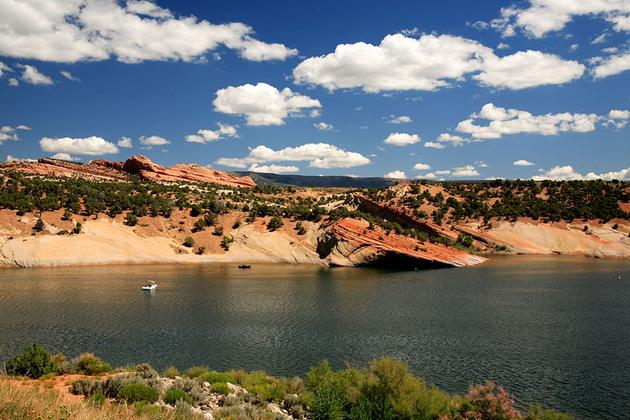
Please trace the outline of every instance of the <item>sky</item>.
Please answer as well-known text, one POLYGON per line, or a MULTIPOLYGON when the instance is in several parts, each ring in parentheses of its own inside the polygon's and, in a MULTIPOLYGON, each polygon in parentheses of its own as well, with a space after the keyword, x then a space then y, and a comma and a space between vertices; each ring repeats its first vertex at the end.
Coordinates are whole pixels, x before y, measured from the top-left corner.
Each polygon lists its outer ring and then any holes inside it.
POLYGON ((9 161, 47 156, 84 162, 94 159, 123 160, 134 154, 144 154, 159 164, 194 163, 219 169, 316 175, 380 176, 415 179, 630 179, 630 0, 602 0, 440 1, 246 1, 0 0, 0 158, 9 161))

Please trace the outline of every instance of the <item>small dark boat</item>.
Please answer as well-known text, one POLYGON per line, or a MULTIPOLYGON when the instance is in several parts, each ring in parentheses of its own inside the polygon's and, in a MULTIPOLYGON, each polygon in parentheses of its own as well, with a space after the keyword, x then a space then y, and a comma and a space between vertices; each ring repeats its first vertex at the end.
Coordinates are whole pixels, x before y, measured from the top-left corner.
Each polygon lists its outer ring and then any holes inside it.
POLYGON ((247 264, 241 264, 237 267, 240 269, 251 269, 251 265, 247 264))

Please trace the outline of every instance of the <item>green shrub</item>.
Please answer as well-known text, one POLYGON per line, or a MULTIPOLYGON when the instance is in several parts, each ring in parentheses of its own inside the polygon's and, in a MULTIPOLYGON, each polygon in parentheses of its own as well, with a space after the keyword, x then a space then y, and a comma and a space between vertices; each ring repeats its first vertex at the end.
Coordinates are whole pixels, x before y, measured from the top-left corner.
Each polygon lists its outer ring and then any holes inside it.
POLYGON ((204 373, 199 376, 202 380, 208 382, 212 384, 218 382, 226 382, 235 383, 237 382, 235 378, 231 373, 225 372, 210 371, 204 373))
POLYGON ((216 383, 212 383, 212 388, 211 386, 212 391, 223 395, 227 395, 231 392, 226 382, 214 382, 216 383))
POLYGON ((268 223, 267 227, 269 231, 274 231, 278 229, 283 226, 283 221, 281 217, 277 216, 273 216, 268 223))
POLYGON ((24 349, 22 353, 6 363, 6 370, 9 375, 23 375, 32 378, 38 378, 44 375, 55 371, 55 367, 50 355, 46 349, 37 344, 33 344, 33 345, 24 349))
POLYGON ((40 218, 38 218, 33 228, 33 230, 37 232, 41 232, 44 229, 45 225, 42 219, 40 218))
POLYGON ((181 389, 175 388, 167 390, 163 398, 165 403, 172 406, 176 405, 177 401, 184 401, 192 406, 192 397, 185 392, 181 389))
POLYGON ((241 222, 242 223, 240 219, 237 219, 234 223, 232 227, 232 229, 237 229, 241 226, 241 222))
POLYGON ((57 353, 51 357, 56 373, 61 375, 75 372, 75 369, 71 362, 61 353, 57 353))
POLYGON ((79 372, 88 375, 94 375, 112 371, 111 366, 93 354, 91 353, 84 353, 75 358, 75 363, 79 372))
POLYGON ((193 225, 193 232, 203 231, 206 227, 206 223, 204 219, 203 218, 199 218, 201 219, 196 220, 193 225))
POLYGON ((82 227, 82 226, 80 222, 77 222, 75 226, 72 230, 72 233, 75 234, 80 234, 82 227))
POLYGON ((204 373, 208 372, 208 368, 204 366, 193 366, 188 369, 185 374, 187 377, 192 378, 200 377, 204 373))
POLYGON ((125 219, 125 224, 129 226, 134 226, 138 223, 138 219, 136 215, 134 213, 128 212, 125 219))
POLYGON ((213 235, 218 236, 224 235, 223 234, 224 230, 222 226, 216 226, 213 232, 213 235))
POLYGON ((88 402, 96 406, 101 406, 105 403, 106 399, 105 395, 101 392, 98 392, 94 393, 88 397, 88 402))
POLYGON ((169 366, 171 367, 166 368, 163 373, 162 376, 172 379, 173 379, 177 376, 181 376, 177 368, 173 366, 169 366))
POLYGON ((183 245, 190 248, 194 246, 194 240, 191 236, 187 236, 184 240, 183 245))
POLYGON ((159 393, 157 389, 151 387, 140 383, 136 383, 134 384, 129 384, 125 385, 119 389, 117 394, 117 398, 122 401, 126 401, 128 403, 133 403, 139 401, 145 401, 153 403, 157 401, 159 397, 159 393))

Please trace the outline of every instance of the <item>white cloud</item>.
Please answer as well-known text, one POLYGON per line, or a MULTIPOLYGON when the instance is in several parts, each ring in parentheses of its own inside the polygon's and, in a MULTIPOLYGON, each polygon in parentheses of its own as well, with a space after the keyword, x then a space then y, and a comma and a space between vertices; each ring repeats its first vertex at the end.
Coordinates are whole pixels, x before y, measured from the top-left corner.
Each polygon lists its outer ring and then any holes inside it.
POLYGON ((287 166, 279 165, 264 165, 252 164, 249 168, 250 171, 264 173, 286 173, 299 172, 299 167, 292 165, 287 166))
POLYGON ((467 177, 478 176, 480 175, 478 171, 476 170, 474 166, 470 165, 464 165, 466 166, 453 168, 452 175, 454 177, 467 177))
POLYGON ((569 52, 574 52, 578 50, 579 48, 579 44, 575 43, 573 44, 571 44, 569 48, 569 52))
POLYGON ((449 175, 451 174, 451 171, 449 170, 439 170, 435 171, 435 174, 440 176, 449 175))
POLYGON ((60 71, 60 74, 67 79, 73 81, 80 81, 80 79, 76 77, 69 72, 64 70, 65 71, 60 71))
POLYGON ((6 157, 5 161, 8 162, 37 162, 37 160, 36 159, 24 158, 17 158, 9 154, 6 157))
POLYGON ((591 44, 594 45, 600 44, 605 42, 606 38, 608 37, 608 33, 605 32, 595 38, 591 41, 591 44))
POLYGON ((604 124, 607 126, 612 125, 619 129, 624 128, 627 124, 630 119, 630 110, 619 110, 613 109, 615 110, 610 110, 607 116, 607 120, 604 124))
POLYGON ((305 59, 294 69, 293 74, 296 83, 317 84, 331 90, 349 88, 360 88, 366 92, 374 93, 397 90, 419 90, 430 91, 447 87, 464 80, 465 76, 471 74, 483 85, 502 88, 520 89, 548 84, 563 84, 581 76, 585 66, 574 61, 566 61, 555 55, 534 51, 519 52, 505 57, 498 57, 493 50, 474 40, 455 36, 426 34, 417 39, 398 34, 386 36, 378 46, 362 42, 338 45, 332 54, 305 59))
POLYGON ((441 143, 450 143, 454 146, 459 146, 465 143, 469 142, 469 140, 456 135, 452 135, 448 133, 442 133, 438 136, 437 141, 441 143))
POLYGON ((334 126, 331 124, 324 122, 320 122, 312 124, 314 127, 321 131, 329 131, 334 129, 334 126))
POLYGON ((418 163, 414 165, 413 169, 416 170, 430 170, 431 168, 431 166, 427 164, 423 163, 418 163))
POLYGON ((528 50, 519 52, 505 57, 489 57, 484 64, 484 71, 472 77, 485 86, 501 88, 507 88, 515 90, 545 85, 555 85, 567 83, 582 76, 585 70, 585 66, 575 61, 564 60, 558 56, 537 51, 528 50))
POLYGON ((117 145, 118 147, 125 148, 133 148, 132 139, 128 137, 122 137, 118 140, 117 145))
POLYGON ((409 116, 405 115, 398 116, 390 115, 389 123, 398 124, 402 124, 411 123, 413 119, 409 116))
POLYGON ((385 178, 396 179, 406 179, 407 177, 404 171, 397 170, 395 171, 389 172, 384 175, 385 178))
POLYGON ((303 161, 309 161, 309 167, 329 169, 332 168, 346 168, 359 166, 369 164, 370 160, 359 153, 347 151, 341 149, 334 145, 323 143, 308 143, 294 147, 288 147, 278 150, 274 150, 264 145, 260 145, 250 150, 249 154, 243 158, 220 158, 215 162, 220 165, 238 168, 244 168, 250 165, 272 162, 303 161))
POLYGON ((405 146, 417 143, 421 141, 420 136, 416 134, 402 133, 396 132, 394 133, 390 133, 384 141, 384 143, 396 146, 405 146))
POLYGON ((12 72, 13 70, 3 62, 0 62, 0 77, 2 77, 8 72, 12 72))
POLYGON ((217 91, 213 103, 215 111, 227 114, 246 116, 246 125, 259 126, 282 125, 287 117, 299 115, 301 111, 316 108, 321 108, 320 102, 307 96, 296 93, 287 88, 280 91, 275 87, 265 83, 259 83, 255 85, 247 84, 235 87, 231 86, 217 91))
POLYGON ((126 63, 134 63, 150 60, 164 60, 203 61, 207 54, 222 46, 239 51, 242 58, 255 61, 283 59, 297 54, 296 50, 288 48, 281 44, 267 44, 253 38, 253 28, 241 23, 213 24, 205 20, 199 20, 194 16, 174 17, 170 11, 148 1, 130 1, 125 4, 115 0, 9 0, 0 2, 0 55, 16 58, 61 62, 95 61, 113 58, 126 63))
POLYGON ((19 86, 19 82, 18 79, 14 78, 10 78, 9 81, 9 86, 14 87, 15 87, 19 86))
POLYGON ((76 161, 80 160, 80 158, 76 158, 67 153, 57 153, 51 156, 52 159, 55 159, 67 161, 76 161))
POLYGON ((140 144, 146 149, 149 150, 153 148, 155 146, 163 146, 171 143, 170 142, 170 141, 162 137, 153 135, 151 136, 141 136, 139 140, 140 144))
POLYGON ((428 141, 424 143, 424 147, 438 149, 444 149, 445 147, 443 143, 428 141))
POLYGON ((40 146, 43 151, 54 153, 66 153, 70 154, 95 156, 100 155, 118 153, 118 149, 115 145, 100 137, 95 136, 91 136, 86 138, 71 138, 67 137, 61 138, 51 138, 45 137, 40 140, 40 146))
POLYGON ((423 175, 418 175, 414 178, 419 179, 436 179, 437 177, 437 175, 435 173, 431 172, 423 175))
POLYGON ((524 8, 509 7, 501 9, 501 17, 494 20, 486 25, 501 31, 504 36, 513 36, 517 27, 524 30, 528 36, 539 38, 544 36, 551 32, 562 30, 576 16, 600 16, 610 23, 615 31, 630 31, 630 3, 626 0, 529 0, 529 6, 524 8))
POLYGON ((508 44, 502 42, 498 44, 496 48, 500 50, 503 49, 508 49, 510 48, 508 44))
POLYGON ((462 121, 457 125, 456 130, 460 132, 469 134, 476 140, 498 139, 505 135, 525 133, 546 135, 556 135, 562 132, 590 132, 596 130, 596 123, 607 118, 594 114, 566 113, 534 115, 526 111, 514 109, 506 109, 489 103, 483 106, 479 114, 472 114, 469 119, 462 121), (488 125, 479 125, 475 123, 479 120, 488 120, 488 125))
POLYGON ((597 179, 610 180, 616 179, 621 180, 630 180, 630 167, 616 171, 612 171, 610 172, 597 174, 593 172, 589 172, 585 176, 578 172, 571 165, 566 165, 564 166, 556 166, 548 170, 541 170, 541 175, 537 175, 532 177, 533 180, 554 180, 558 181, 571 180, 593 180, 597 179))
POLYGON ((26 82, 30 84, 37 85, 53 85, 54 83, 51 78, 40 72, 35 66, 29 65, 17 65, 23 69, 21 79, 26 82))
POLYGON ((592 73, 595 79, 600 79, 621 73, 630 70, 630 51, 627 51, 621 54, 611 56, 598 62, 596 66, 592 69, 592 73))
POLYGON ((527 160, 521 159, 513 162, 513 165, 516 166, 532 166, 536 165, 534 163, 527 160))
POLYGON ((231 125, 226 124, 218 123, 219 128, 215 130, 199 129, 196 134, 188 135, 185 138, 187 142, 200 143, 207 143, 219 140, 227 137, 234 138, 238 138, 239 136, 236 127, 231 125))
POLYGON ((4 126, 0 127, 0 144, 5 141, 15 141, 19 140, 18 134, 15 130, 31 130, 31 128, 25 125, 19 125, 15 127, 8 126, 4 126))

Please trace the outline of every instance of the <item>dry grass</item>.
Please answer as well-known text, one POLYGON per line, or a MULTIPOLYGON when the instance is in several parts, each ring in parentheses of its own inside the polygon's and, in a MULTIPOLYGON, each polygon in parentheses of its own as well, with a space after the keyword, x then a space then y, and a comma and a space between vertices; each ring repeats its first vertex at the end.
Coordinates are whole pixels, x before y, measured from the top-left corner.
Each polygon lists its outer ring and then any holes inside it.
POLYGON ((23 383, 5 378, 0 378, 0 419, 12 420, 33 419, 39 418, 46 419, 62 419, 85 420, 100 419, 107 420, 136 419, 173 419, 177 418, 175 413, 153 406, 136 409, 127 405, 107 402, 100 406, 94 404, 84 399, 72 401, 68 399, 57 390, 23 383))

